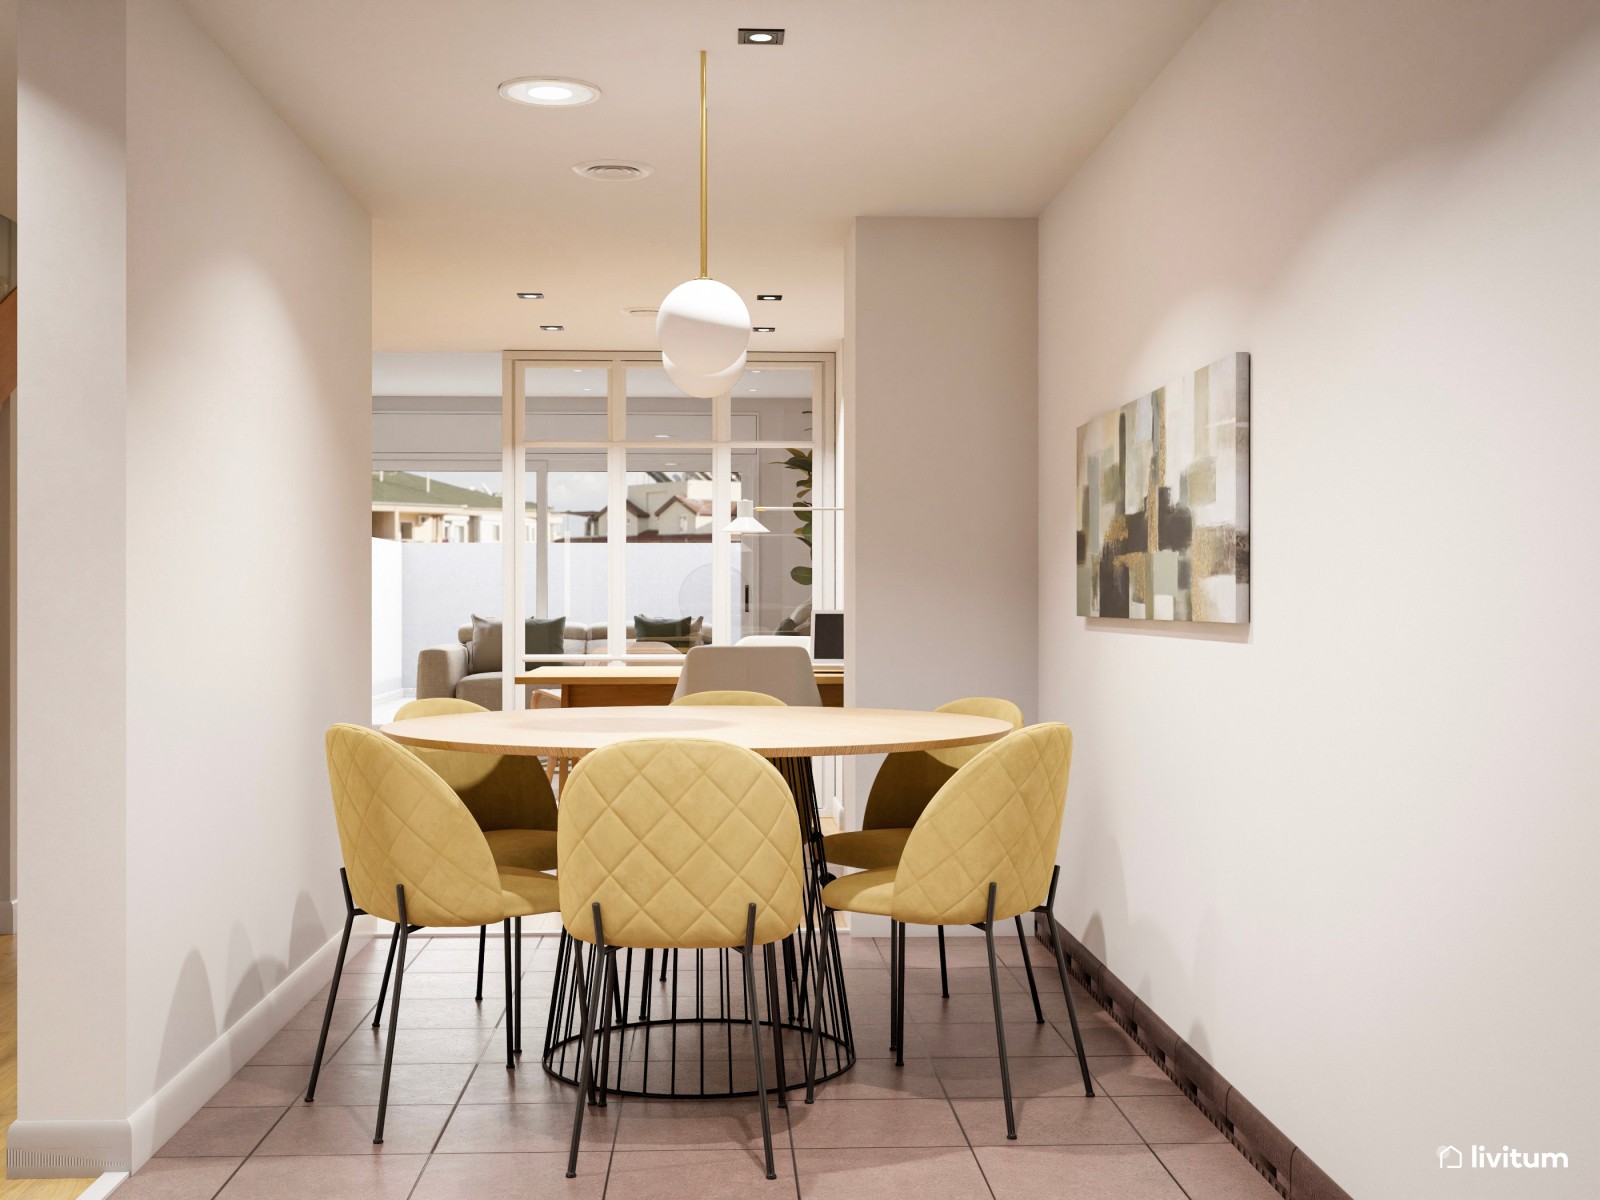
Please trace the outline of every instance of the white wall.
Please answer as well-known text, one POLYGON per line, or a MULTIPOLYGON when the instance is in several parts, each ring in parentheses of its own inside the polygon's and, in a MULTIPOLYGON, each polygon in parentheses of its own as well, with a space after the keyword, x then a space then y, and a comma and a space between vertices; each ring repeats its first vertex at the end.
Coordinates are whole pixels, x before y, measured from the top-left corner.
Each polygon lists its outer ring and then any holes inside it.
MULTIPOLYGON (((960 696, 991 695, 1011 698, 1033 717, 1037 684, 1035 635, 1037 518, 1034 506, 1036 415, 1036 224, 1033 220, 858 218, 854 227, 846 290, 847 351, 844 386, 848 495, 846 519, 847 704, 873 707, 927 708, 960 696)), ((856 760, 856 796, 862 799, 878 760, 856 760)))
MULTIPOLYGON (((371 538, 371 626, 372 636, 371 663, 372 695, 374 699, 400 692, 406 675, 403 635, 403 564, 401 543, 384 538, 371 538)), ((409 671, 414 685, 415 664, 414 657, 409 671)))
POLYGON ((1600 434, 1593 351, 1600 310, 1600 48, 1594 4, 1359 0, 1335 5, 1248 1, 1221 6, 1041 218, 1039 715, 1070 722, 1078 737, 1063 854, 1062 920, 1342 1186, 1358 1197, 1597 1195, 1597 1046, 1587 1027, 1600 977, 1596 731, 1600 726, 1600 629, 1589 610, 1600 576, 1591 545, 1600 434), (1237 349, 1253 354, 1253 624, 1244 638, 1075 617, 1073 430, 1087 418, 1237 349), (1569 1152, 1571 1170, 1518 1179, 1437 1171, 1435 1147, 1470 1142, 1569 1152))
POLYGON ((138 1163, 325 980, 308 965, 343 924, 337 850, 321 742, 328 723, 368 719, 369 589, 370 238, 368 217, 172 0, 76 0, 26 6, 21 30, 24 260, 40 299, 24 312, 19 449, 21 628, 56 631, 22 639, 18 691, 29 698, 20 732, 22 951, 20 1106, 12 1152, 64 1145, 138 1163))

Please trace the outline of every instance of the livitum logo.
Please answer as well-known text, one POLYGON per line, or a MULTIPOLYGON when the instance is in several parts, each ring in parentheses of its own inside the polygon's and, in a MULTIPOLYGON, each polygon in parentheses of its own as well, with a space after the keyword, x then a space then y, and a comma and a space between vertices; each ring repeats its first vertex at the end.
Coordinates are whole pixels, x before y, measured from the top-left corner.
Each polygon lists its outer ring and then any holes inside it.
POLYGON ((1526 1151, 1503 1146, 1497 1151, 1485 1146, 1474 1144, 1465 1153, 1454 1146, 1441 1146, 1436 1151, 1440 1168, 1445 1169, 1564 1169, 1569 1166, 1568 1155, 1563 1152, 1548 1152, 1526 1151))

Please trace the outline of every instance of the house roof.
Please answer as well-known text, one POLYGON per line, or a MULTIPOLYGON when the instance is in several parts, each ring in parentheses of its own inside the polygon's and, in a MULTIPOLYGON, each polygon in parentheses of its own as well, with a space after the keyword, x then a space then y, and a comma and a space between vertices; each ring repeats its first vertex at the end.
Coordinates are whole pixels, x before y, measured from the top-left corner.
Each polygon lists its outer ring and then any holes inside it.
MULTIPOLYGON (((372 504, 429 510, 465 509, 497 512, 502 508, 501 496, 468 488, 404 471, 385 471, 372 474, 372 504)), ((535 510, 536 505, 530 501, 526 506, 529 511, 535 510)))

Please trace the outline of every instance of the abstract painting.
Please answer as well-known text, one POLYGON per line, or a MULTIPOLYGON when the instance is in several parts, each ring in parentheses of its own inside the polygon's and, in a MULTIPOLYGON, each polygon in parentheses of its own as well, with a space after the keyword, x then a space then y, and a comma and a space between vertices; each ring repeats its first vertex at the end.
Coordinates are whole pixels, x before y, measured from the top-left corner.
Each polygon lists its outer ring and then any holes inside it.
POLYGON ((1237 352, 1081 426, 1077 432, 1077 614, 1084 616, 1191 622, 1245 623, 1249 621, 1249 355, 1237 352))

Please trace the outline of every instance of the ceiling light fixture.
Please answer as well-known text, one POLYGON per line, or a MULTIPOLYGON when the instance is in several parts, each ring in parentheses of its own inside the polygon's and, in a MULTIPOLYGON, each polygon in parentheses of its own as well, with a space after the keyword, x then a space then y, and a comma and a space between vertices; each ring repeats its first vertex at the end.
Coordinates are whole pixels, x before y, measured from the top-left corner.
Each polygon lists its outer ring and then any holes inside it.
POLYGON ((550 332, 559 332, 565 330, 563 325, 544 324, 539 326, 541 331, 550 332))
POLYGON ((710 277, 708 267, 708 186, 707 53, 700 51, 700 275, 674 288, 662 302, 655 323, 665 368, 673 383, 688 395, 708 399, 728 392, 743 372, 750 334, 748 309, 736 291, 710 277))
POLYGON ((545 298, 544 293, 540 292, 517 292, 517 298, 527 300, 542 300, 545 298))
POLYGON ((783 297, 782 294, 758 294, 755 298, 759 301, 767 301, 771 302, 782 301, 783 297))
POLYGON ((780 45, 784 43, 785 30, 780 28, 739 28, 738 33, 738 44, 767 45, 780 45))
POLYGON ((653 168, 646 163, 627 160, 606 159, 581 162, 573 165, 572 170, 583 177, 607 182, 622 182, 639 180, 653 174, 653 168))
POLYGON ((737 501, 736 513, 738 515, 723 528, 723 533, 734 534, 767 534, 772 531, 755 517, 753 500, 741 499, 737 501))
POLYGON ((500 84, 498 89, 500 96, 517 103, 534 106, 569 107, 592 103, 600 98, 602 92, 596 85, 573 79, 534 76, 511 79, 500 84))

